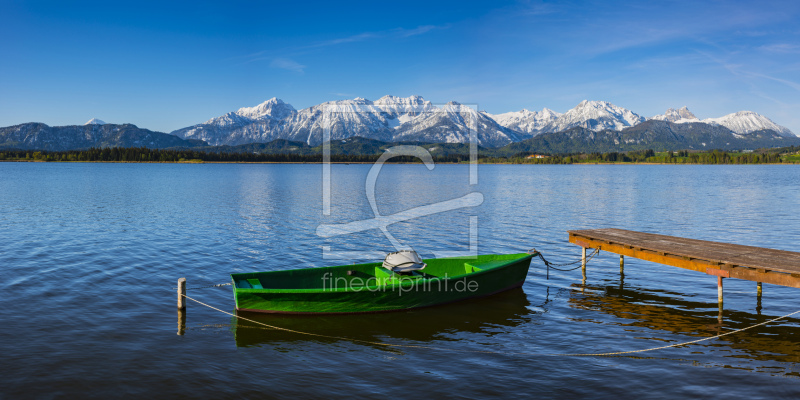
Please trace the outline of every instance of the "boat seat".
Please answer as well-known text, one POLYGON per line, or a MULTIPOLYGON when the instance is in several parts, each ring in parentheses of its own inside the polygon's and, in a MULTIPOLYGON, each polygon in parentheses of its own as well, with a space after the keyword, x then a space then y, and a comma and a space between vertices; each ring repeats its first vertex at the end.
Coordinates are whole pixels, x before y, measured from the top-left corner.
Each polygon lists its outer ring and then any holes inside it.
POLYGON ((259 279, 255 278, 250 278, 252 279, 247 279, 247 282, 255 289, 263 289, 263 287, 261 284, 259 279))
POLYGON ((495 260, 493 261, 483 262, 476 266, 469 263, 465 263, 465 268, 467 273, 475 272, 496 267, 502 265, 507 264, 510 260, 495 260))
POLYGON ((412 271, 408 273, 399 273, 386 269, 382 267, 375 267, 375 276, 377 279, 379 284, 385 284, 398 283, 405 279, 411 279, 424 278, 425 274, 418 271, 412 271))
POLYGON ((263 289, 263 287, 260 282, 259 279, 255 278, 250 278, 252 279, 248 279, 238 280, 236 283, 236 287, 239 288, 252 289, 250 288, 257 289, 263 289))

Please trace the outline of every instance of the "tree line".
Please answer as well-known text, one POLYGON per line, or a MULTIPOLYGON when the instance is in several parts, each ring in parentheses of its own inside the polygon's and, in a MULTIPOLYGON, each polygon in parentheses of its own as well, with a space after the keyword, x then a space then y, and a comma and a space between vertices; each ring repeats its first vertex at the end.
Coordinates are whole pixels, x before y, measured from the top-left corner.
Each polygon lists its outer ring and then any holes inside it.
MULTIPOLYGON (((261 153, 253 152, 210 152, 191 150, 153 149, 143 147, 135 148, 115 148, 92 148, 84 150, 54 151, 12 150, 0 150, 0 160, 13 161, 81 162, 236 162, 319 163, 323 161, 322 154, 261 153)), ((371 163, 376 161, 381 155, 354 155, 332 154, 329 159, 333 162, 371 163)), ((457 154, 444 156, 434 156, 434 162, 453 163, 463 162, 470 160, 468 155, 457 154)), ((407 156, 392 157, 386 162, 419 162, 418 158, 407 156)))
MULTIPOLYGON (((269 153, 249 152, 210 152, 194 150, 187 150, 113 147, 115 148, 92 148, 84 150, 56 151, 12 150, 0 150, 0 161, 100 162, 249 162, 302 163, 321 163, 324 157, 320 154, 269 153)), ((705 152, 673 151, 657 153, 652 149, 626 152, 584 153, 550 155, 543 158, 529 158, 522 154, 508 157, 479 155, 480 163, 552 164, 601 163, 620 163, 713 164, 757 164, 791 162, 797 162, 799 148, 793 146, 769 151, 743 153, 714 150, 705 152)), ((331 154, 330 161, 341 163, 371 163, 377 161, 379 154, 364 155, 342 154, 331 154)), ((455 163, 468 162, 471 158, 465 154, 452 154, 443 156, 434 156, 434 161, 440 163, 455 163)), ((408 156, 390 158, 387 162, 415 163, 421 160, 408 156)))
MULTIPOLYGON (((484 162, 532 164, 565 164, 588 163, 652 163, 675 164, 767 164, 772 163, 795 162, 779 151, 740 153, 715 150, 704 152, 691 152, 684 150, 676 152, 670 151, 658 153, 651 149, 638 151, 598 153, 581 153, 547 156, 543 158, 528 158, 521 155, 505 158, 501 157, 485 158, 484 162)), ((786 153, 792 153, 796 152, 793 145, 791 148, 786 148, 786 153)))

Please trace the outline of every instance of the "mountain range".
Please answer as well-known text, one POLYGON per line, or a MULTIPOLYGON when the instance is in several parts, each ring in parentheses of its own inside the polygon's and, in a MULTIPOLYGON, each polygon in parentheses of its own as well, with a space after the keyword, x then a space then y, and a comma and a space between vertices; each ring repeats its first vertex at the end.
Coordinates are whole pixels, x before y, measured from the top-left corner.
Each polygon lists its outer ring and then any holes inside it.
POLYGON ((158 148, 212 146, 236 146, 280 140, 303 143, 309 147, 318 146, 325 141, 341 140, 358 136, 383 142, 468 143, 472 134, 480 146, 488 148, 507 148, 543 152, 578 152, 601 148, 605 151, 620 151, 633 148, 688 149, 717 148, 728 149, 783 146, 800 143, 800 139, 789 130, 752 111, 742 111, 717 118, 699 119, 685 107, 648 118, 605 101, 583 101, 563 114, 546 108, 541 111, 524 110, 499 114, 492 114, 455 102, 437 106, 419 96, 402 97, 386 96, 374 101, 361 98, 328 102, 300 110, 275 97, 253 107, 245 107, 198 124, 167 133, 150 131, 131 124, 109 124, 94 118, 82 126, 51 127, 40 123, 28 123, 0 129, 0 147, 49 150, 62 150, 95 147, 147 147, 158 148))
POLYGON ((93 122, 98 120, 94 119, 83 126, 79 125, 52 127, 42 123, 27 123, 4 128, 0 128, 0 148, 13 148, 17 149, 57 151, 106 147, 142 147, 155 148, 194 147, 206 144, 202 141, 186 140, 170 134, 143 129, 131 124, 124 124, 118 125, 93 122))
POLYGON ((725 127, 735 136, 743 138, 752 133, 762 130, 771 130, 783 137, 796 137, 791 131, 752 111, 742 111, 717 118, 699 120, 685 107, 678 110, 670 109, 664 114, 646 118, 626 109, 604 101, 583 101, 565 113, 559 113, 546 108, 541 111, 524 110, 493 115, 453 101, 438 107, 418 96, 406 97, 385 96, 375 101, 360 98, 328 102, 298 111, 281 100, 273 98, 255 107, 241 109, 193 126, 173 131, 172 134, 185 139, 200 139, 212 145, 235 145, 263 142, 279 139, 304 142, 313 147, 323 142, 326 120, 329 127, 330 141, 359 136, 390 142, 408 141, 458 143, 468 142, 470 133, 475 133, 478 144, 487 147, 499 147, 545 134, 565 131, 578 127, 594 132, 607 131, 620 131, 637 126, 649 120, 659 120, 677 123, 697 123, 725 127))
POLYGON ((190 127, 177 130, 170 133, 185 139, 200 139, 212 145, 237 145, 251 143, 264 143, 277 139, 305 142, 312 147, 323 142, 327 126, 330 140, 339 140, 354 136, 360 136, 389 142, 406 141, 458 143, 469 142, 470 132, 476 132, 478 143, 485 146, 499 147, 531 136, 503 126, 486 114, 452 101, 438 108, 418 95, 405 98, 392 96, 385 96, 375 101, 359 98, 348 100, 327 102, 298 111, 280 99, 272 98, 255 107, 241 109, 190 127))

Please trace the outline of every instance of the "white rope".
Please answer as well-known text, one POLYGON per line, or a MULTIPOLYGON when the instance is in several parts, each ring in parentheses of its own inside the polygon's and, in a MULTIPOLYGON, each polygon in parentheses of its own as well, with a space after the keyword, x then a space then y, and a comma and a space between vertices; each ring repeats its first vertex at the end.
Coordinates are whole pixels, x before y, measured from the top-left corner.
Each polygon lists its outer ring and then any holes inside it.
POLYGON ((419 345, 392 344, 342 337, 299 331, 266 324, 231 313, 212 306, 190 297, 183 294, 184 297, 197 303, 212 309, 237 318, 246 321, 267 327, 273 329, 305 335, 326 338, 390 347, 403 348, 420 348, 444 351, 493 354, 518 355, 553 356, 607 356, 639 353, 687 345, 715 339, 747 330, 786 318, 799 313, 799 310, 786 315, 769 320, 750 326, 710 337, 669 345, 645 349, 618 352, 596 353, 540 353, 518 352, 487 351, 477 350, 461 350, 419 345))

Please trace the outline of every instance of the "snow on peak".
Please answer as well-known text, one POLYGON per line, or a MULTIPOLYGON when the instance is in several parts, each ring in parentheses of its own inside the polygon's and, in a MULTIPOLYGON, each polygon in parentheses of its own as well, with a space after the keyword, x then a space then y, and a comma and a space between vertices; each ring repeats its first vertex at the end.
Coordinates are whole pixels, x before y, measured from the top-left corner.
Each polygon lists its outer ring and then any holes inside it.
POLYGON ((579 126, 596 131, 607 129, 620 131, 625 128, 633 126, 645 121, 646 119, 629 110, 605 101, 592 101, 584 100, 574 108, 559 116, 555 121, 543 129, 548 132, 555 132, 564 130, 579 126))
POLYGON ((545 126, 552 123, 563 115, 545 107, 542 111, 530 111, 526 109, 516 112, 510 112, 493 115, 484 113, 496 121, 502 126, 522 132, 530 134, 536 134, 545 126))
POLYGON ((430 102, 425 100, 420 96, 416 95, 410 96, 405 98, 391 95, 386 95, 375 101, 374 102, 375 105, 389 106, 392 105, 421 105, 430 104, 430 102))
POLYGON ((730 114, 717 118, 708 118, 701 121, 710 124, 723 126, 740 135, 764 129, 770 129, 785 137, 795 137, 796 135, 787 128, 777 124, 768 118, 752 111, 740 111, 735 113, 730 114))
POLYGON ((685 106, 677 110, 673 108, 669 108, 664 114, 654 116, 648 119, 655 120, 661 120, 676 123, 701 122, 694 114, 690 112, 686 106, 685 106))
POLYGON ((268 117, 276 119, 283 119, 295 112, 296 110, 290 105, 274 97, 254 107, 242 107, 234 113, 239 116, 251 119, 259 119, 264 117, 268 117))
POLYGON ((103 125, 107 123, 105 122, 96 118, 92 118, 87 122, 83 125, 103 125))
POLYGON ((392 118, 398 118, 390 123, 394 126, 399 126, 398 124, 409 122, 414 117, 421 114, 434 111, 437 108, 428 101, 424 100, 421 96, 410 96, 406 98, 388 95, 373 102, 374 107, 381 112, 385 113, 392 118))
POLYGON ((550 109, 545 107, 540 113, 539 111, 540 115, 541 115, 549 117, 556 117, 556 118, 562 115, 563 114, 554 111, 550 109))

